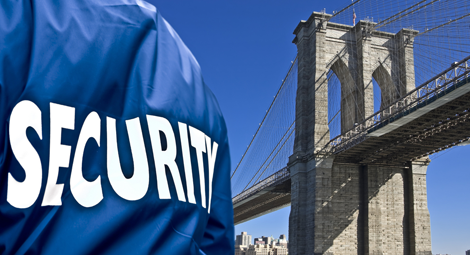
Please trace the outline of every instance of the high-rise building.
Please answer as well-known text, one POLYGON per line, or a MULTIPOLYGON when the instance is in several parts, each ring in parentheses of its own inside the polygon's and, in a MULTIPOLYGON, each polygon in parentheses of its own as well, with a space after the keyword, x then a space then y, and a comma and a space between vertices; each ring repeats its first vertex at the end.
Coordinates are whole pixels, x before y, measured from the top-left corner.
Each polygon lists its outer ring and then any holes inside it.
POLYGON ((255 246, 257 244, 262 244, 262 245, 266 244, 262 237, 260 238, 255 238, 254 242, 255 246))
POLYGON ((467 250, 466 253, 466 255, 470 255, 470 250, 467 250))
POLYGON ((273 240, 273 238, 271 237, 267 237, 263 236, 261 237, 265 244, 271 245, 273 240))
POLYGON ((241 232, 241 235, 238 235, 236 236, 235 245, 244 246, 248 246, 253 243, 250 241, 252 240, 252 236, 247 234, 247 232, 241 232))
POLYGON ((277 242, 278 247, 279 246, 282 246, 287 247, 288 243, 286 236, 287 235, 282 234, 282 236, 281 234, 277 242))

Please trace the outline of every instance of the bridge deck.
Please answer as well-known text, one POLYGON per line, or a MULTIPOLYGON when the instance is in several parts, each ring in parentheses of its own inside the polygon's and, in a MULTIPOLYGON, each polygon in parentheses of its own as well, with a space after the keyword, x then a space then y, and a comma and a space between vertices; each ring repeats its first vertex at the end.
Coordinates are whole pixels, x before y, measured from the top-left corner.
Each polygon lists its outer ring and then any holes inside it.
MULTIPOLYGON (((424 103, 381 126, 370 131, 368 135, 362 141, 343 150, 339 150, 335 155, 335 162, 342 163, 375 164, 402 165, 409 161, 446 149, 469 140, 470 134, 470 77, 465 79, 456 86, 438 97, 429 99, 424 103)), ((248 190, 233 198, 234 206, 234 223, 238 224, 290 205, 290 176, 285 173, 286 169, 282 169, 277 173, 267 178, 248 190), (274 178, 276 174, 283 177, 274 178)))
POLYGON ((285 167, 248 189, 233 198, 234 218, 235 224, 238 224, 290 205, 290 174, 286 166, 285 167))
POLYGON ((236 225, 261 216, 285 207, 290 205, 291 201, 290 191, 291 187, 290 177, 281 183, 271 186, 267 187, 263 190, 259 191, 237 204, 234 204, 234 221, 236 225))
POLYGON ((385 125, 373 130, 359 143, 345 150, 340 151, 336 153, 335 162, 344 162, 366 164, 403 164, 407 162, 451 147, 457 144, 468 140, 470 127, 470 121, 467 121, 470 116, 470 78, 467 78, 442 96, 437 98, 432 98, 423 104, 418 106, 411 112, 401 114, 400 118, 396 118, 385 125))

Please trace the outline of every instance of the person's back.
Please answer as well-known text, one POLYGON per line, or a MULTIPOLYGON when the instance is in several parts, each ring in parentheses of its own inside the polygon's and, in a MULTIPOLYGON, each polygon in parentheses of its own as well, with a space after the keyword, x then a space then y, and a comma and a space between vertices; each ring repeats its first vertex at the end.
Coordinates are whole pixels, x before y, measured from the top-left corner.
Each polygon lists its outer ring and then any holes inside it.
POLYGON ((102 1, 1 1, 0 13, 0 254, 44 253, 52 254, 233 254, 233 216, 230 188, 230 162, 225 122, 214 96, 205 85, 196 60, 171 27, 150 4, 142 1, 102 1))

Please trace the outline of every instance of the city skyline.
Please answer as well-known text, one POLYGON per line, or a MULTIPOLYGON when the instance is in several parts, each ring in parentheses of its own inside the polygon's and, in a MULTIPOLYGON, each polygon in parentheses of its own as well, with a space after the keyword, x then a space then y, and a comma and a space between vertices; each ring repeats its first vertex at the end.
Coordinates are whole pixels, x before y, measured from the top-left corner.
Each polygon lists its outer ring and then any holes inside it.
MULTIPOLYGON (((288 242, 288 235, 286 234, 280 234, 278 238, 275 238, 276 235, 261 236, 257 237, 254 236, 250 234, 246 231, 242 231, 241 233, 242 235, 245 234, 249 236, 250 236, 251 240, 251 244, 254 244, 254 240, 258 238, 267 237, 275 239, 286 239, 288 242), (281 238, 283 236, 286 238, 281 238)), ((235 241, 237 241, 237 237, 239 236, 237 232, 235 234, 235 241)))
POLYGON ((255 237, 252 241, 252 236, 245 232, 241 232, 241 235, 236 235, 235 246, 235 255, 288 255, 288 242, 285 234, 281 234, 278 239, 271 237, 267 236, 255 237))

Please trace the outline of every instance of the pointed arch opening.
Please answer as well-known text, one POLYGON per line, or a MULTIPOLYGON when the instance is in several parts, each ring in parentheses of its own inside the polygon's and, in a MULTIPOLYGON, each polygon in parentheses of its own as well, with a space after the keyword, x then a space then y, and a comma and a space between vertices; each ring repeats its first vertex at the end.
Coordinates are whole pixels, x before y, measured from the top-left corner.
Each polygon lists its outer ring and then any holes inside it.
POLYGON ((375 79, 375 78, 372 77, 373 88, 374 102, 374 114, 382 109, 382 92, 380 87, 375 79))
POLYGON ((372 81, 374 85, 374 112, 378 111, 389 105, 399 98, 399 93, 398 88, 392 79, 389 73, 381 63, 372 74, 372 81), (376 108, 376 99, 378 105, 376 108), (377 90, 377 95, 376 93, 377 90))
POLYGON ((340 105, 341 99, 341 84, 338 78, 334 72, 330 69, 327 75, 328 83, 328 125, 330 137, 330 140, 337 136, 341 134, 341 103, 340 105))
POLYGON ((330 68, 328 75, 328 117, 330 133, 330 139, 351 129, 357 121, 357 87, 350 73, 349 69, 342 59, 338 58, 330 68))

